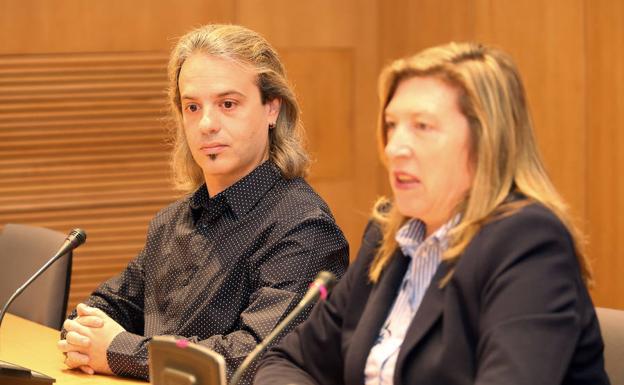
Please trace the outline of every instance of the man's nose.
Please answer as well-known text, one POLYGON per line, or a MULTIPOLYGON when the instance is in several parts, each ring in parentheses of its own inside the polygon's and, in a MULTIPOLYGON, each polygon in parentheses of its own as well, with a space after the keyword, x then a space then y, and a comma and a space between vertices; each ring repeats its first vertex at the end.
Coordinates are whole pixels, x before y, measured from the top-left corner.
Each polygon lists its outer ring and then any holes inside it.
POLYGON ((199 127, 202 133, 213 133, 219 131, 220 127, 219 120, 211 109, 205 108, 202 115, 199 123, 199 127))

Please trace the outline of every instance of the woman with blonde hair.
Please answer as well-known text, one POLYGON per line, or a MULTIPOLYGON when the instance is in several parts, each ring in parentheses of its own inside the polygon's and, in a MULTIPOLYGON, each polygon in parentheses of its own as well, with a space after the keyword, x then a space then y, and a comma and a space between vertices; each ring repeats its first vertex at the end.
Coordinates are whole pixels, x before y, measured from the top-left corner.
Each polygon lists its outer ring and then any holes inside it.
POLYGON ((472 43, 450 44, 427 49, 413 56, 393 62, 380 75, 379 141, 394 197, 377 202, 357 259, 328 300, 315 308, 310 318, 266 355, 254 384, 541 384, 609 384, 602 359, 603 345, 595 312, 586 286, 591 280, 591 270, 582 249, 582 239, 546 173, 537 150, 523 86, 517 70, 510 58, 499 50, 472 43))

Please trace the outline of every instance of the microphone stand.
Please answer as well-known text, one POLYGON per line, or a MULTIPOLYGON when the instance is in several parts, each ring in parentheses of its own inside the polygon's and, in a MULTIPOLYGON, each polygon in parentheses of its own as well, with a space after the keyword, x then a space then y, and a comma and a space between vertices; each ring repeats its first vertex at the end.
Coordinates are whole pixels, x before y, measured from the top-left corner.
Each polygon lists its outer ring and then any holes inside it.
POLYGON ((247 356, 238 368, 234 373, 229 385, 238 385, 243 375, 250 364, 258 357, 260 353, 270 345, 275 339, 295 318, 301 314, 303 310, 320 297, 324 300, 327 296, 328 292, 332 289, 336 282, 336 278, 333 273, 326 271, 322 271, 318 275, 314 282, 310 286, 310 288, 304 297, 290 313, 274 328, 270 334, 263 339, 261 343, 257 345, 247 356))
MULTIPOLYGON (((0 326, 1 328, 3 318, 12 302, 36 279, 44 272, 55 262, 63 256, 85 242, 86 238, 86 233, 80 229, 73 229, 57 253, 49 260, 19 288, 13 294, 6 303, 0 312, 0 326)), ((20 366, 3 361, 0 361, 0 384, 27 384, 31 383, 35 384, 51 383, 56 382, 54 378, 42 374, 20 366), (12 382, 5 382, 8 380, 12 382)))

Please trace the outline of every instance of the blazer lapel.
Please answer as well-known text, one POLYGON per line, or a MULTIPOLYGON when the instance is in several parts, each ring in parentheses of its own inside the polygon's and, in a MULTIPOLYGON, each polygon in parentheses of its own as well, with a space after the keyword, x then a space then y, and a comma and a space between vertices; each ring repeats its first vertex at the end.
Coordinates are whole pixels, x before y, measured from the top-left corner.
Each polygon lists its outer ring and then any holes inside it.
POLYGON ((379 281, 373 288, 357 326, 350 340, 350 345, 345 360, 345 384, 363 384, 365 366, 369 353, 377 338, 383 323, 386 319, 395 299, 409 263, 409 259, 398 250, 392 257, 390 263, 385 269, 379 281))
POLYGON ((417 345, 432 327, 442 314, 444 297, 444 289, 439 289, 439 282, 450 270, 449 264, 442 262, 437 270, 409 327, 399 353, 395 369, 395 381, 399 376, 405 363, 406 357, 417 345))

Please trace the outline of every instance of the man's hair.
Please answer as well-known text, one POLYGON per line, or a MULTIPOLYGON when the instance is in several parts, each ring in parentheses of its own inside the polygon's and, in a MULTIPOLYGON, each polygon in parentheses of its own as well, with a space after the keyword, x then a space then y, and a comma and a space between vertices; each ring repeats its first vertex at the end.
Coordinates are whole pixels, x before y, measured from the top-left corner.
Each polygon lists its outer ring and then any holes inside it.
POLYGON ((275 163, 285 178, 302 177, 306 175, 309 163, 309 159, 303 144, 304 133, 300 118, 299 107, 294 94, 288 82, 284 68, 276 52, 262 36, 255 32, 241 26, 212 24, 203 26, 193 30, 181 37, 172 51, 168 65, 169 85, 169 103, 174 129, 174 146, 171 158, 171 164, 175 186, 182 191, 191 192, 204 183, 204 177, 201 169, 194 160, 187 143, 183 126, 181 100, 178 82, 182 65, 193 53, 200 53, 231 60, 251 67, 256 73, 258 86, 263 104, 278 98, 282 102, 275 126, 269 130, 269 159, 275 163))
MULTIPOLYGON (((384 122, 384 112, 401 82, 412 77, 429 77, 438 79, 458 90, 458 106, 469 124, 469 160, 472 164, 474 173, 472 184, 465 198, 455 209, 455 214, 461 214, 461 220, 449 233, 449 246, 443 257, 447 262, 458 258, 485 223, 512 213, 529 202, 538 202, 552 210, 572 234, 583 275, 587 282, 591 280, 590 264, 582 251, 582 235, 572 221, 566 206, 554 187, 544 167, 538 151, 524 89, 518 70, 509 56, 503 52, 477 43, 451 43, 427 49, 413 56, 397 60, 386 67, 382 72, 379 79, 380 107, 377 134, 382 159, 385 163, 383 150, 387 143, 387 134, 384 122), (527 198, 514 201, 507 199, 512 192, 527 198)), ((381 198, 374 207, 373 216, 382 227, 383 240, 370 269, 370 279, 375 283, 397 247, 395 234, 407 220, 387 198, 381 198)))

